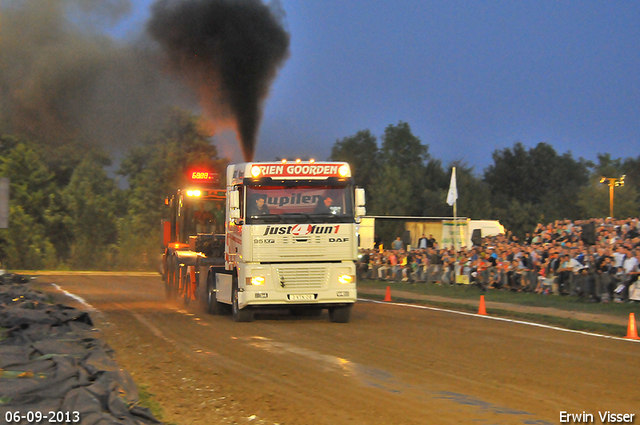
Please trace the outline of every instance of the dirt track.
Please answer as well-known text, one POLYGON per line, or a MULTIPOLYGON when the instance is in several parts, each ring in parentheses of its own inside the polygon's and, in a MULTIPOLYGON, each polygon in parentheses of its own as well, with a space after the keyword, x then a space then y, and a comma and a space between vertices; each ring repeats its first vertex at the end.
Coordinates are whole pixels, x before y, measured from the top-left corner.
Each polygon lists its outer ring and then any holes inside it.
POLYGON ((350 324, 329 324, 326 311, 320 318, 297 318, 280 311, 259 315, 254 323, 235 323, 228 317, 213 317, 177 303, 166 303, 160 277, 90 276, 51 276, 38 278, 43 288, 48 281, 76 295, 98 310, 95 315, 122 367, 129 370, 138 384, 146 384, 166 411, 166 421, 181 424, 246 423, 283 424, 436 424, 459 423, 488 424, 558 424, 560 411, 592 413, 599 424, 598 411, 636 414, 636 424, 640 419, 640 344, 484 319, 479 317, 365 302, 357 304, 350 324))

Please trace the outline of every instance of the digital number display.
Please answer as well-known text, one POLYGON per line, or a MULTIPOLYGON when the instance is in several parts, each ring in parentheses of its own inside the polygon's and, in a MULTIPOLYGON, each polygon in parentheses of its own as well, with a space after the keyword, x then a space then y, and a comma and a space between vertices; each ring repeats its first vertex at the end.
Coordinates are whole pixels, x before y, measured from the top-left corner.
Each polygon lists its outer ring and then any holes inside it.
POLYGON ((217 176, 217 174, 212 172, 206 171, 193 171, 191 174, 191 179, 193 180, 200 181, 215 180, 217 176))

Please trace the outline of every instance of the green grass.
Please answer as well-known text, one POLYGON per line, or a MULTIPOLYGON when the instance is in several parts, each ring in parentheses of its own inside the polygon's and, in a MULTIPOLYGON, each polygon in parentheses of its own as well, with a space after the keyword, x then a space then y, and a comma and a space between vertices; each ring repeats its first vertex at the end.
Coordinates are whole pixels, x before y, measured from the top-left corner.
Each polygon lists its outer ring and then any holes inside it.
POLYGON ((162 407, 155 398, 155 395, 149 391, 149 386, 146 384, 138 384, 139 400, 139 404, 143 407, 150 409, 153 414, 158 420, 162 421, 167 425, 177 425, 174 423, 168 422, 164 422, 165 413, 162 407))
MULTIPOLYGON (((568 329, 602 334, 621 337, 626 336, 627 328, 621 325, 582 321, 574 319, 533 313, 525 313, 508 310, 493 308, 486 309, 488 315, 493 316, 516 319, 568 329)), ((404 298, 394 296, 392 301, 396 302, 423 305, 473 313, 478 313, 478 307, 474 305, 452 302, 428 301, 404 298)), ((377 300, 382 300, 385 296, 372 294, 367 294, 365 298, 377 300)))
POLYGON ((563 310, 626 317, 631 313, 640 313, 640 303, 588 303, 585 298, 574 296, 544 295, 532 293, 524 293, 489 289, 483 292, 475 285, 438 285, 431 283, 421 283, 411 284, 404 282, 395 282, 361 279, 358 283, 358 289, 385 289, 389 285, 392 291, 405 291, 417 294, 428 295, 464 300, 478 300, 480 295, 484 295, 486 301, 509 303, 526 306, 555 308, 563 310))

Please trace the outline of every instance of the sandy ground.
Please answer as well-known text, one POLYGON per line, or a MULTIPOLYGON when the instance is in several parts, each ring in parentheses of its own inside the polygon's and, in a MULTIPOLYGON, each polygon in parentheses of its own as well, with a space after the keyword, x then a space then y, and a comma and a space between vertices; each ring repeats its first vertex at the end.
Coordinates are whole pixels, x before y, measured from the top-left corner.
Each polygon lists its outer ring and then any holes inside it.
POLYGON ((37 284, 59 298, 63 294, 49 282, 83 299, 65 299, 65 303, 95 309, 92 315, 116 353, 119 364, 130 372, 139 385, 145 385, 165 410, 165 421, 180 424, 307 424, 560 424, 560 412, 591 413, 599 424, 598 412, 628 413, 640 416, 640 343, 599 337, 488 319, 483 317, 379 303, 359 302, 355 307, 350 324, 329 323, 326 312, 318 318, 299 318, 282 311, 259 314, 253 323, 234 323, 229 317, 204 315, 196 306, 167 302, 159 276, 41 276, 37 284))

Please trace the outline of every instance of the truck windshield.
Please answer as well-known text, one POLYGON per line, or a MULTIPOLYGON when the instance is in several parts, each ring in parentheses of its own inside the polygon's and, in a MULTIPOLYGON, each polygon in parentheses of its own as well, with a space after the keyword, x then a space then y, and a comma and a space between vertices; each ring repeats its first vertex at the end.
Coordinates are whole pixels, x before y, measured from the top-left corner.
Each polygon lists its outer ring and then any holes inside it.
POLYGON ((184 224, 187 234, 192 235, 200 233, 211 233, 220 234, 224 233, 224 199, 199 199, 196 201, 187 203, 184 208, 185 222, 184 224))
POLYGON ((259 224, 280 222, 287 223, 322 222, 348 222, 354 220, 352 198, 350 187, 336 186, 254 186, 247 188, 247 208, 246 219, 247 223, 259 224))

